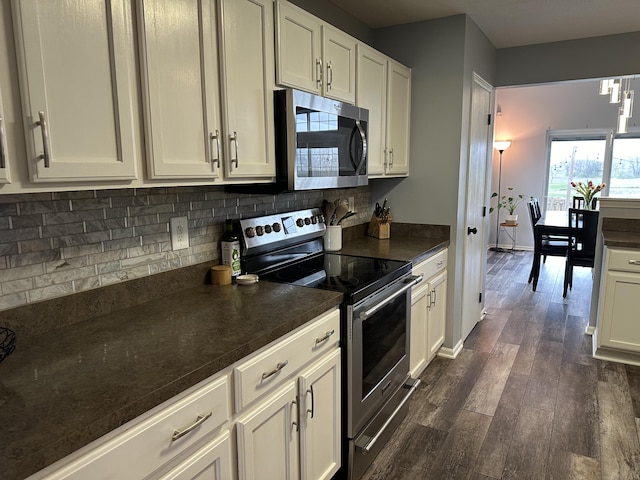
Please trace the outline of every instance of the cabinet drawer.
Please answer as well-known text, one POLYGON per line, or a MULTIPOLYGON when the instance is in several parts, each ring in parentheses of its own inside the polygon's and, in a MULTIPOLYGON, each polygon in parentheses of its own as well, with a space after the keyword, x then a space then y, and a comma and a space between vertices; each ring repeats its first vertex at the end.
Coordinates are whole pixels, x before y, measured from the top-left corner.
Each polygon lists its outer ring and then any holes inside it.
POLYGON ((626 271, 640 273, 640 251, 633 249, 616 249, 608 248, 608 270, 626 271))
POLYGON ((237 412, 262 395, 280 384, 295 372, 315 358, 339 345, 340 331, 340 311, 336 309, 324 315, 316 321, 296 332, 278 341, 273 345, 234 368, 235 404, 237 412))
POLYGON ((47 480, 62 479, 84 480, 90 478, 100 479, 107 478, 142 478, 151 473, 226 422, 230 416, 228 384, 227 376, 224 376, 173 404, 102 445, 90 451, 76 460, 46 477, 47 480), (186 431, 184 435, 175 440, 171 439, 186 431))
POLYGON ((412 267, 412 275, 418 275, 423 274, 425 281, 447 268, 447 255, 448 249, 445 249, 426 260, 412 267))

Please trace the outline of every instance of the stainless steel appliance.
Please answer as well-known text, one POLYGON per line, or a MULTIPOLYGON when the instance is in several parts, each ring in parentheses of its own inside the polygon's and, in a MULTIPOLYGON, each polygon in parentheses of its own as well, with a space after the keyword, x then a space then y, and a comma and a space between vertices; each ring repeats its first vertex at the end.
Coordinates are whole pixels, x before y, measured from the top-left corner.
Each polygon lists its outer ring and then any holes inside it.
POLYGON ((343 348, 343 405, 345 414, 344 435, 344 460, 349 478, 359 478, 406 414, 408 407, 407 401, 420 382, 409 378, 408 347, 408 329, 410 317, 411 287, 423 279, 411 276, 411 264, 407 262, 323 252, 322 239, 325 229, 325 220, 320 209, 310 209, 240 221, 245 246, 243 267, 247 272, 259 274, 262 279, 309 287, 340 291, 345 295, 341 308, 343 348))
POLYGON ((369 114, 368 110, 335 100, 292 89, 275 91, 276 141, 276 153, 280 178, 286 170, 287 186, 289 190, 323 189, 360 186, 368 184, 367 167, 367 127, 369 114))

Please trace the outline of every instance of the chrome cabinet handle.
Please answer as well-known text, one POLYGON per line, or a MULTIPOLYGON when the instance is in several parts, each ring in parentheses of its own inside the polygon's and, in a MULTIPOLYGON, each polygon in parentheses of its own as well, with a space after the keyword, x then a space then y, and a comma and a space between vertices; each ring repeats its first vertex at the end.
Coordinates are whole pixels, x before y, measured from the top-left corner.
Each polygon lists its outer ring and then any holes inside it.
POLYGON ((387 169, 387 162, 388 150, 385 146, 383 158, 383 164, 384 170, 386 173, 387 169))
POLYGON ((189 433, 199 426, 212 416, 212 412, 210 412, 205 415, 198 415, 196 421, 191 425, 180 431, 179 430, 175 430, 172 436, 172 441, 175 441, 180 438, 189 433))
POLYGON ((291 405, 292 409, 295 405, 296 409, 296 416, 294 417, 297 421, 293 421, 292 423, 292 427, 295 426, 297 432, 298 431, 299 431, 299 418, 298 420, 299 413, 297 405, 297 398, 296 396, 296 400, 293 400, 291 405))
POLYGON ((330 332, 326 332, 326 334, 322 337, 318 338, 317 337, 315 341, 315 345, 319 345, 318 344, 323 342, 330 338, 335 332, 335 330, 331 330, 330 332))
POLYGON ((283 361, 285 362, 281 362, 276 365, 276 368, 268 372, 264 372, 262 375, 262 380, 264 380, 274 375, 284 368, 288 364, 288 360, 283 361))
POLYGON ((7 160, 8 156, 7 151, 6 134, 4 126, 4 121, 3 117, 0 117, 0 168, 6 168, 7 164, 7 160))
POLYGON ((394 158, 394 154, 393 149, 392 147, 389 151, 389 155, 390 159, 389 166, 391 168, 393 168, 394 158))
POLYGON ((215 139, 216 151, 216 157, 211 156, 212 169, 215 164, 220 169, 220 147, 219 132, 216 128, 215 133, 210 133, 210 145, 212 155, 213 153, 213 143, 215 139))
POLYGON ((436 291, 437 290, 433 289, 432 290, 430 293, 430 308, 434 306, 435 306, 436 302, 436 291))
POLYGON ((327 65, 327 89, 330 90, 332 89, 332 78, 333 80, 332 67, 331 62, 328 62, 327 65))
POLYGON ((323 74, 322 61, 319 57, 316 60, 316 80, 317 88, 321 88, 323 83, 323 74))
POLYGON ((40 158, 44 159, 44 167, 49 169, 50 165, 50 143, 48 130, 48 126, 45 115, 45 111, 39 111, 39 121, 34 124, 41 127, 41 131, 43 144, 43 148, 44 152, 36 158, 40 158))
POLYGON ((313 385, 311 385, 307 392, 311 394, 311 407, 310 411, 308 408, 307 412, 311 414, 311 419, 315 418, 314 417, 315 405, 314 394, 313 385))
POLYGON ((234 142, 235 148, 235 158, 231 158, 231 163, 232 165, 235 161, 235 167, 238 168, 238 158, 239 160, 238 151, 238 136, 236 131, 234 131, 233 135, 230 135, 230 141, 234 142))
POLYGON ((631 265, 640 265, 640 260, 636 260, 632 259, 627 262, 631 265))

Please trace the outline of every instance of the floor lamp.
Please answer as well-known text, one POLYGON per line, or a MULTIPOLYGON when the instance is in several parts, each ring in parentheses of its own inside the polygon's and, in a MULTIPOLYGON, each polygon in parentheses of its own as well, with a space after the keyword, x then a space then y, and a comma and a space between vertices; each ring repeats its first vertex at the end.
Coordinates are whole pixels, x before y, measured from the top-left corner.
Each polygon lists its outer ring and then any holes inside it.
POLYGON ((499 220, 500 214, 499 207, 501 199, 501 182, 502 160, 502 155, 505 150, 509 148, 511 144, 510 140, 504 141, 494 141, 494 148, 499 151, 500 156, 499 159, 499 167, 498 190, 498 204, 496 222, 496 242, 495 247, 490 250, 501 252, 503 249, 498 247, 499 233, 499 220))

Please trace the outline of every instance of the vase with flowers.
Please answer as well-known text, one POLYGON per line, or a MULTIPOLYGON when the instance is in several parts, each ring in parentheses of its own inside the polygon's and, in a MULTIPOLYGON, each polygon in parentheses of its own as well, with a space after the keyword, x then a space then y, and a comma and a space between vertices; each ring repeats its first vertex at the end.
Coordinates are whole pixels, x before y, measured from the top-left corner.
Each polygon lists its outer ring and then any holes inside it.
MULTIPOLYGON (((505 223, 515 225, 517 222, 517 216, 515 213, 517 206, 524 201, 525 197, 523 194, 517 194, 513 193, 514 187, 507 187, 508 193, 500 197, 497 204, 498 213, 501 208, 503 208, 509 213, 505 219, 505 223)), ((493 192, 490 198, 498 197, 498 192, 493 192)), ((490 207, 490 213, 494 211, 494 207, 490 207)))
POLYGON ((584 198, 584 204, 583 209, 588 210, 592 210, 594 207, 594 200, 596 196, 606 185, 604 182, 595 186, 590 179, 587 183, 570 181, 572 187, 578 194, 584 198))

